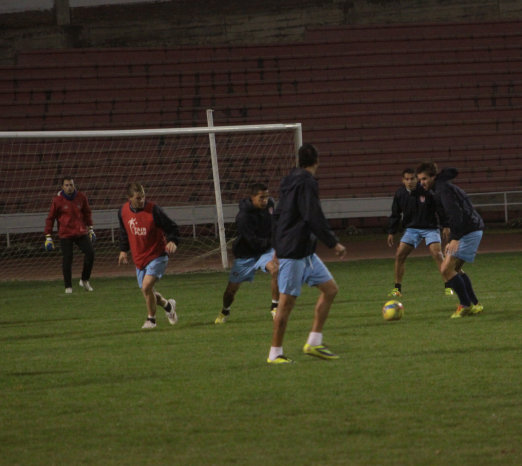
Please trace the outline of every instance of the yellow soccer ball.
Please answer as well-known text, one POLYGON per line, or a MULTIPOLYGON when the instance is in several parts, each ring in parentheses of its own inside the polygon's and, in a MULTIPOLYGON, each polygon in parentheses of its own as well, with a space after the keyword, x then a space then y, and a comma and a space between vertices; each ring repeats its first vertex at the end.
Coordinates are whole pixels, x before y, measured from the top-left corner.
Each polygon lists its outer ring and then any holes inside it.
POLYGON ((382 309, 382 315, 384 320, 389 321, 399 320, 403 317, 404 313, 404 308, 402 303, 398 301, 394 300, 390 300, 385 303, 382 309))

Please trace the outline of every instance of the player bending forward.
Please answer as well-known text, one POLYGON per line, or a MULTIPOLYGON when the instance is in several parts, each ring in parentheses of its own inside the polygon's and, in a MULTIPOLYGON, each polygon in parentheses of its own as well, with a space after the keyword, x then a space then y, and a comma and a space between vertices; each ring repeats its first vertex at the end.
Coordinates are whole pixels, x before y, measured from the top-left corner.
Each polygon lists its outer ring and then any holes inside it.
POLYGON ((223 296, 223 308, 215 320, 215 324, 222 324, 226 322, 230 314, 230 308, 237 292, 242 282, 249 282, 253 281, 256 269, 271 273, 272 278, 271 283, 272 302, 270 311, 274 317, 278 305, 279 293, 277 282, 278 263, 271 245, 272 219, 274 204, 273 198, 269 198, 269 194, 266 184, 257 183, 250 186, 250 197, 241 200, 239 207, 239 212, 236 217, 236 224, 238 235, 233 245, 233 251, 235 258, 234 263, 229 275, 229 281, 223 296))
POLYGON ((120 245, 119 264, 128 264, 128 254, 130 248, 136 268, 137 280, 145 300, 147 309, 147 319, 143 325, 142 329, 152 329, 156 327, 156 308, 158 304, 164 308, 170 324, 175 325, 178 319, 175 309, 177 302, 173 299, 165 299, 154 287, 156 283, 164 274, 168 261, 168 256, 176 251, 179 240, 179 231, 176 223, 168 217, 160 207, 153 203, 145 200, 145 192, 143 186, 138 183, 130 183, 127 188, 128 200, 119 210, 118 214, 120 229, 120 245))

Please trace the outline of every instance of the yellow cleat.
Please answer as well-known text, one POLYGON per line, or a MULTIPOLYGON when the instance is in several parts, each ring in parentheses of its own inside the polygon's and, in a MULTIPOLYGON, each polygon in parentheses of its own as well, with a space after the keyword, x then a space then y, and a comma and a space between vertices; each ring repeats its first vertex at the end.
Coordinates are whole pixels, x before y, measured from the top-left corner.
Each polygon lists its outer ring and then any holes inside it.
POLYGON ((275 319, 276 314, 276 310, 278 309, 271 309, 270 312, 273 319, 275 319))
POLYGON ((393 297, 395 298, 402 297, 402 295, 401 291, 397 288, 393 288, 388 294, 389 297, 393 297))
POLYGON ((451 288, 445 288, 445 296, 453 296, 454 294, 454 290, 451 288))
POLYGON ((286 364, 293 363, 294 361, 287 357, 283 355, 279 355, 276 359, 273 359, 267 358, 267 363, 272 364, 286 364))
POLYGON ((476 303, 478 304, 472 305, 470 313, 470 315, 477 315, 483 312, 484 307, 480 303, 476 303))
POLYGON ((456 310, 451 316, 452 319, 459 318, 470 315, 471 310, 472 310, 471 306, 467 307, 462 305, 459 305, 456 310))
POLYGON ((339 356, 335 354, 324 345, 320 345, 314 346, 307 344, 305 344, 302 351, 306 354, 317 357, 322 359, 329 360, 339 359, 339 356))
POLYGON ((226 315, 221 312, 220 313, 215 320, 215 324, 222 324, 226 323, 227 319, 228 319, 228 315, 226 315))

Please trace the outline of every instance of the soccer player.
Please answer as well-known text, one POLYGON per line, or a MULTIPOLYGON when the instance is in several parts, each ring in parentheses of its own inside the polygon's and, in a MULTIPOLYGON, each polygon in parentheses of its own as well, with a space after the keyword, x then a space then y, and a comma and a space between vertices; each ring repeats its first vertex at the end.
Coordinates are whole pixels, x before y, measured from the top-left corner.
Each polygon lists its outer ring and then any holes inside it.
POLYGON ((278 262, 271 244, 272 226, 272 216, 275 202, 270 198, 267 186, 261 183, 255 183, 250 188, 249 197, 241 200, 239 206, 239 212, 236 217, 236 224, 238 235, 233 245, 233 251, 235 258, 234 263, 229 275, 229 280, 223 296, 223 307, 214 324, 222 324, 226 322, 230 314, 230 309, 241 283, 253 281, 256 269, 271 273, 271 288, 272 300, 270 312, 274 317, 279 299, 279 292, 277 281, 278 262))
MULTIPOLYGON (((394 237, 402 221, 402 225, 405 229, 396 252, 394 269, 395 281, 394 288, 389 292, 390 297, 402 297, 402 280, 405 270, 405 262, 410 253, 424 240, 439 270, 443 260, 443 255, 441 249, 441 237, 439 229, 439 219, 442 223, 446 222, 442 207, 437 210, 435 201, 432 194, 424 190, 418 183, 414 170, 410 168, 405 168, 402 173, 402 185, 396 192, 393 199, 391 214, 389 218, 387 232, 388 232, 387 241, 389 248, 394 246, 394 237)), ((449 235, 449 228, 443 228, 443 236, 447 239, 449 235)), ((444 292, 448 295, 454 294, 452 288, 446 288, 444 292)))
POLYGON ((483 234, 484 224, 483 220, 471 203, 466 193, 451 182, 459 172, 454 168, 443 169, 439 174, 436 164, 428 162, 420 164, 416 171, 419 181, 424 189, 433 191, 437 202, 441 204, 447 216, 450 229, 450 239, 445 249, 445 256, 441 268, 441 274, 447 285, 457 293, 460 303, 450 318, 460 318, 464 316, 478 314, 483 311, 483 307, 479 302, 473 290, 471 279, 461 270, 464 262, 473 262, 483 234))
POLYGON ((62 269, 66 294, 72 294, 72 279, 73 245, 77 245, 84 255, 83 268, 79 285, 87 291, 94 291, 89 281, 91 276, 95 255, 93 245, 96 238, 93 227, 92 213, 86 196, 76 189, 72 176, 64 176, 62 180, 62 189, 53 197, 49 213, 46 219, 45 230, 45 249, 49 251, 54 250, 55 246, 52 237, 52 232, 55 220, 57 222, 62 254, 62 269))
POLYGON ((158 304, 165 309, 166 317, 172 326, 179 320, 175 311, 176 303, 174 299, 166 299, 154 289, 157 281, 161 279, 166 269, 168 262, 168 256, 176 251, 179 240, 179 231, 176 223, 158 206, 152 202, 146 201, 144 187, 138 183, 130 183, 127 188, 128 201, 120 209, 118 213, 120 234, 120 245, 119 264, 128 264, 128 251, 131 251, 136 270, 138 284, 145 299, 147 311, 147 319, 141 329, 152 329, 156 327, 156 309, 158 304))
POLYGON ((273 364, 283 364, 293 362, 283 354, 283 339, 289 317, 299 295, 303 283, 318 287, 320 294, 315 306, 313 324, 306 343, 302 349, 305 354, 329 360, 339 357, 323 344, 323 327, 327 319, 330 308, 338 291, 338 287, 329 270, 315 253, 317 238, 334 250, 338 256, 344 257, 346 250, 331 230, 320 205, 317 181, 314 176, 319 166, 317 149, 312 144, 304 144, 299 150, 298 155, 299 167, 294 169, 281 181, 279 201, 274 213, 274 232, 275 248, 279 263, 278 281, 280 293, 279 303, 274 320, 272 343, 267 362, 273 364))

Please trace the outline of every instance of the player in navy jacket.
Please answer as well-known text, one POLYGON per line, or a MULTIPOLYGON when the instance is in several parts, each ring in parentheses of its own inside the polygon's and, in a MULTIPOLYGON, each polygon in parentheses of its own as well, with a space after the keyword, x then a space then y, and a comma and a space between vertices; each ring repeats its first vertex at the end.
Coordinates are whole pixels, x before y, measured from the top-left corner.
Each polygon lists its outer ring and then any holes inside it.
POLYGON ((272 277, 271 284, 272 303, 270 311, 274 317, 280 295, 277 283, 278 262, 271 244, 272 218, 274 207, 274 200, 270 198, 267 186, 262 183, 254 183, 249 190, 249 197, 241 200, 239 206, 239 211, 236 217, 236 226, 238 235, 233 244, 233 251, 235 259, 229 275, 229 280, 223 296, 223 308, 215 320, 215 324, 223 324, 229 319, 230 309, 241 283, 253 281, 256 269, 270 273, 272 277))
POLYGON ((464 262, 473 262, 483 234, 484 223, 481 217, 474 208, 465 192, 451 182, 459 172, 454 168, 443 169, 439 174, 435 163, 423 163, 416 170, 418 178, 424 189, 433 191, 436 200, 443 208, 447 217, 450 230, 450 240, 445 249, 446 254, 441 269, 441 273, 447 285, 454 289, 461 302, 451 317, 458 318, 468 315, 475 315, 483 312, 483 307, 479 302, 474 292, 470 278, 461 270, 464 262))
POLYGON ((343 258, 346 250, 331 230, 320 205, 317 182, 314 176, 318 167, 318 152, 312 144, 304 144, 299 150, 299 168, 295 168, 281 183, 279 201, 274 214, 274 228, 275 248, 279 263, 279 274, 278 279, 280 298, 274 322, 272 342, 267 362, 273 364, 282 364, 293 362, 284 355, 282 345, 285 331, 289 316, 300 293, 302 284, 306 283, 311 286, 317 286, 321 293, 315 306, 313 325, 307 341, 303 348, 304 353, 324 359, 339 359, 322 342, 322 330, 334 299, 338 291, 338 287, 331 274, 321 260, 315 253, 317 238, 324 242, 327 246, 334 249, 336 254, 343 258))
MULTIPOLYGON (((394 268, 395 284, 394 288, 390 291, 389 296, 394 297, 402 297, 402 280, 405 270, 405 262, 410 253, 424 240, 439 270, 443 260, 441 246, 440 223, 447 227, 443 208, 437 208, 437 204, 432 194, 428 191, 424 190, 418 182, 414 169, 407 168, 402 171, 402 185, 395 193, 392 204, 392 211, 388 221, 388 231, 387 243, 392 248, 394 244, 394 235, 401 225, 405 230, 396 251, 394 268)), ((450 230, 446 228, 442 231, 446 240, 450 230)), ((450 296, 453 292, 450 288, 446 288, 446 294, 450 296)))

